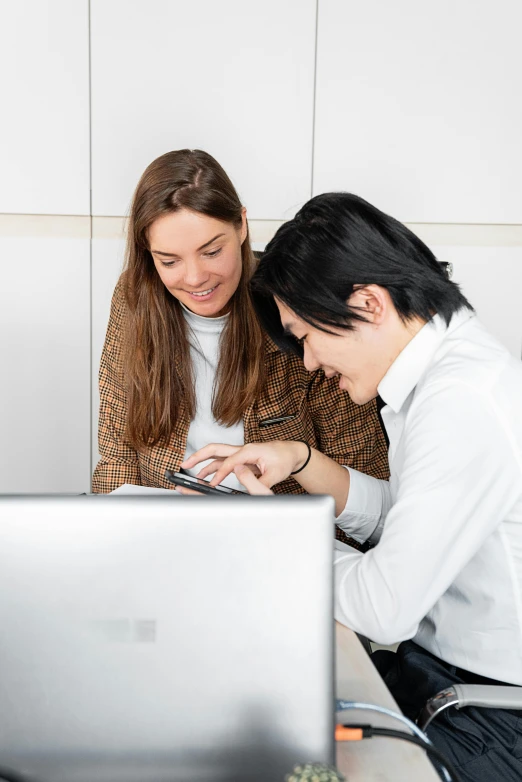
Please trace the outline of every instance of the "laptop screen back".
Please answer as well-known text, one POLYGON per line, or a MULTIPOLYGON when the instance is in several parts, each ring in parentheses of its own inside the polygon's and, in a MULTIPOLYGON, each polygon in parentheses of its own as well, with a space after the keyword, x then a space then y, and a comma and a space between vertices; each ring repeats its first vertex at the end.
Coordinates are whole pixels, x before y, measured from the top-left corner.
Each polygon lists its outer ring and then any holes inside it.
POLYGON ((333 751, 332 499, 325 497, 232 498, 147 496, 27 497, 0 497, 0 766, 9 766, 41 782, 174 782, 263 781, 283 779, 297 761, 331 762, 333 751))

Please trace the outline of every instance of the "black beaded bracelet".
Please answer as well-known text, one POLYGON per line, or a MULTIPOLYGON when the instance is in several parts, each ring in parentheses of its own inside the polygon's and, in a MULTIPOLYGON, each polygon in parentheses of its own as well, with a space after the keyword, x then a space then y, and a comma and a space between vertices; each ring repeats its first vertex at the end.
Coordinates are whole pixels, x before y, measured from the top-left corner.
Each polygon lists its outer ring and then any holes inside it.
POLYGON ((312 452, 312 451, 311 447, 308 442, 301 440, 299 440, 295 442, 301 442, 305 444, 308 448, 308 455, 306 460, 302 466, 297 470, 291 473, 291 475, 295 475, 303 470, 308 464, 311 458, 312 452))

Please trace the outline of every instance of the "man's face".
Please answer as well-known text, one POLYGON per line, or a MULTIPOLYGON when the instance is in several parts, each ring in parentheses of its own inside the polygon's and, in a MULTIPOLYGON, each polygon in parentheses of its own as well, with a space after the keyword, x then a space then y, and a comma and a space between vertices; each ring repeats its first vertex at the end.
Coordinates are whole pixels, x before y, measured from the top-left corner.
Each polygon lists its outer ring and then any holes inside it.
POLYGON ((310 325, 299 317, 283 303, 276 298, 283 328, 301 343, 304 351, 304 365, 310 373, 322 367, 327 377, 339 376, 339 387, 348 392, 353 402, 360 405, 367 403, 378 395, 378 385, 389 367, 394 360, 380 338, 379 331, 373 323, 356 322, 354 330, 331 329, 335 333, 326 333, 310 325))

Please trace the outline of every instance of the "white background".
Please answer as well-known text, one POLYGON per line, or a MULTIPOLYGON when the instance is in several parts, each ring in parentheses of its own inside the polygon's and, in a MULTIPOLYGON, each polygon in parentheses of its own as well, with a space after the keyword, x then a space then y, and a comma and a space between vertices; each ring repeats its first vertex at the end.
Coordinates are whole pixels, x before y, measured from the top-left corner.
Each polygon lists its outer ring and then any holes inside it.
POLYGON ((84 0, 22 0, 18 2, 0 0, 0 173, 0 213, 89 215, 89 34, 88 3, 84 0))
POLYGON ((125 215, 134 188, 145 167, 156 157, 173 148, 204 148, 221 163, 238 188, 252 218, 288 219, 309 198, 311 178, 316 0, 264 0, 258 3, 243 0, 174 2, 166 0, 91 0, 92 26, 92 103, 93 215, 125 215))
POLYGON ((88 491, 90 475, 90 357, 89 276, 89 239, 0 237, 0 350, 2 373, 0 416, 0 492, 48 492, 88 491))
POLYGON ((313 194, 339 188, 356 192, 411 226, 443 260, 454 262, 455 277, 487 326, 520 358, 522 347, 522 321, 518 299, 522 284, 522 102, 521 6, 519 0, 427 0, 366 0, 266 0, 262 3, 242 0, 148 0, 26 0, 22 3, 0 0, 1 121, 0 141, 0 491, 87 491, 96 454, 97 374, 112 292, 123 262, 122 222, 140 174, 156 155, 181 147, 202 148, 214 155, 230 174, 248 210, 253 235, 261 244, 313 194))
POLYGON ((522 157, 519 152, 522 123, 520 31, 522 27, 522 4, 513 0, 440 0, 436 2, 369 0, 358 3, 341 0, 319 0, 314 193, 348 188, 405 222, 472 223, 522 223, 522 157))

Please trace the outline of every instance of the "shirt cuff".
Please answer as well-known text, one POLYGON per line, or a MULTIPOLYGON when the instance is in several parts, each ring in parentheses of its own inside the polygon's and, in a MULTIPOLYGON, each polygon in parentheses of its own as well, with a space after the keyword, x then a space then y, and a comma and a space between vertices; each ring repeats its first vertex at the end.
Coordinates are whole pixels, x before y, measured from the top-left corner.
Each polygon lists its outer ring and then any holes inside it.
POLYGON ((368 540, 372 542, 378 540, 389 504, 389 483, 367 475, 349 467, 345 467, 350 473, 350 487, 345 508, 337 518, 336 523, 345 533, 359 542, 364 542, 368 540))

